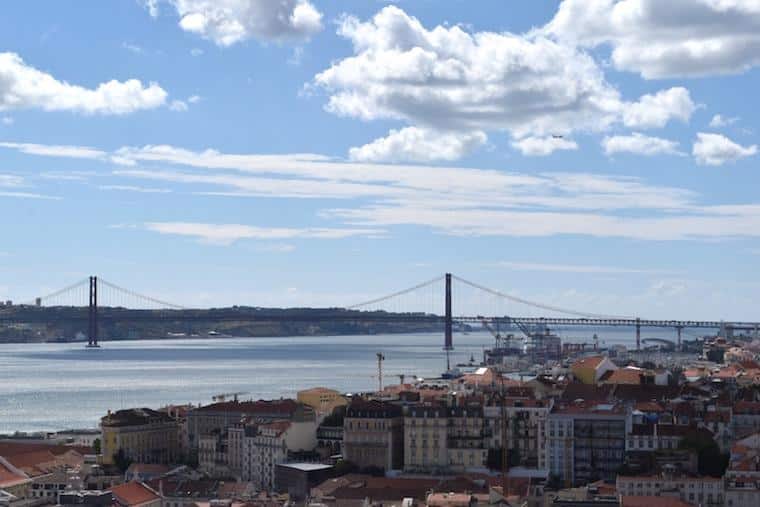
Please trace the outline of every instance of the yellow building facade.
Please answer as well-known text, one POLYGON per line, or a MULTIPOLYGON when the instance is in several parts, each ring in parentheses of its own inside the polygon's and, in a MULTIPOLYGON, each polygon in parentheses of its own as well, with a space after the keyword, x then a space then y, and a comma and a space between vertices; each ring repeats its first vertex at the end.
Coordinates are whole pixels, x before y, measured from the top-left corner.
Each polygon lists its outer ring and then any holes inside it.
POLYGON ((176 463, 179 457, 180 446, 179 422, 165 413, 145 408, 139 408, 110 412, 101 419, 101 441, 102 463, 107 464, 113 464, 115 456, 121 451, 125 457, 137 463, 152 463, 167 464, 176 463))

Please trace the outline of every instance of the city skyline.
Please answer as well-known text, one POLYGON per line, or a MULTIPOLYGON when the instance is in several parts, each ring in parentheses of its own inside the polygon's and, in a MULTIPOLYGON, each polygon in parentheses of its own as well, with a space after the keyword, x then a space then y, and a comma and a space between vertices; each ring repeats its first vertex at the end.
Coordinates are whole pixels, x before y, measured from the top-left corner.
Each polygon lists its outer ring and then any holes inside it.
POLYGON ((145 293, 184 305, 328 306, 356 303, 450 271, 521 297, 582 311, 646 317, 755 320, 754 294, 760 286, 760 208, 757 145, 758 120, 751 113, 759 78, 760 12, 751 2, 680 1, 664 6, 648 0, 539 2, 506 8, 502 2, 368 2, 288 0, 277 5, 227 0, 225 10, 204 1, 152 1, 101 4, 9 5, 0 25, 0 210, 6 218, 1 250, 0 298, 26 300, 94 273, 145 293), (582 5, 594 7, 595 18, 584 17, 582 5))

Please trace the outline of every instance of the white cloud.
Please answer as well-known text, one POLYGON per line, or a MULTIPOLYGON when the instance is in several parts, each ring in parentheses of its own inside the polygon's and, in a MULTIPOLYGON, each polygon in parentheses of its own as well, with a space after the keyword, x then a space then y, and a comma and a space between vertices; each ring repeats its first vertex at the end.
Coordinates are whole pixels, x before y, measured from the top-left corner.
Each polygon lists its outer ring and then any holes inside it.
POLYGON ((485 133, 479 131, 471 132, 440 132, 424 128, 408 127, 401 130, 391 130, 387 137, 378 139, 361 147, 350 148, 349 157, 355 161, 388 162, 408 161, 417 162, 429 162, 443 160, 456 160, 482 146, 487 140, 485 133))
POLYGON ((98 187, 102 190, 113 191, 122 191, 144 193, 171 193, 171 190, 167 189, 153 188, 136 186, 132 185, 102 185, 98 187))
POLYGON ((686 291, 688 287, 686 281, 680 280, 667 279, 665 280, 659 280, 652 283, 649 290, 658 296, 671 297, 681 295, 686 291))
POLYGON ((143 48, 137 45, 125 42, 122 43, 122 48, 123 48, 133 53, 138 54, 139 54, 143 53, 143 48))
POLYGON ((650 241, 672 241, 716 239, 727 239, 741 237, 760 237, 760 208, 754 205, 736 206, 731 211, 705 207, 689 212, 675 214, 665 212, 643 217, 589 212, 536 211, 480 208, 466 209, 448 205, 442 201, 434 205, 411 202, 388 204, 376 204, 354 208, 340 208, 329 210, 323 213, 324 218, 340 219, 350 226, 375 227, 407 226, 412 225, 429 227, 446 234, 468 237, 485 236, 544 237, 565 235, 596 237, 612 237, 650 241))
POLYGON ((562 41, 590 47, 606 44, 612 45, 612 62, 617 69, 636 72, 649 79, 689 76, 700 76, 742 72, 760 64, 760 3, 752 0, 564 0, 554 18, 540 33, 552 34, 562 41))
POLYGON ((16 53, 0 53, 0 111, 16 109, 41 109, 47 111, 69 111, 87 114, 112 114, 117 115, 130 113, 140 110, 157 108, 165 103, 167 94, 157 83, 150 83, 146 88, 139 80, 133 79, 122 82, 114 80, 102 83, 93 90, 58 80, 51 75, 27 65, 16 53))
POLYGON ((108 161, 119 165, 130 166, 136 164, 133 159, 122 157, 118 153, 110 154, 104 151, 85 146, 63 145, 49 145, 29 143, 0 142, 0 148, 14 149, 22 153, 31 155, 64 158, 90 159, 95 160, 108 161))
POLYGON ((627 105, 623 113, 623 122, 625 126, 633 128, 663 128, 671 119, 678 119, 687 123, 697 107, 691 98, 688 90, 682 87, 675 87, 670 89, 661 91, 653 95, 648 94, 641 97, 638 102, 627 105))
POLYGON ((701 132, 697 134, 697 139, 694 144, 692 152, 698 163, 715 166, 722 165, 727 162, 733 162, 743 158, 755 155, 758 151, 757 145, 745 146, 739 145, 723 135, 710 133, 703 133, 701 132))
POLYGON ((536 271, 549 272, 572 273, 597 274, 643 274, 664 273, 668 271, 659 270, 627 268, 607 266, 587 265, 551 264, 544 263, 524 262, 502 261, 496 265, 516 271, 536 271))
POLYGON ((192 237, 211 244, 228 245, 243 239, 276 240, 304 238, 317 239, 340 239, 355 236, 369 236, 383 232, 376 229, 307 228, 276 228, 258 227, 236 224, 221 224, 178 222, 154 222, 144 224, 145 229, 162 234, 192 237))
MULTIPOLYGON (((439 25, 429 30, 394 4, 384 8, 366 23, 348 15, 340 21, 338 33, 353 43, 353 55, 334 62, 329 68, 316 75, 308 90, 321 89, 330 94, 325 108, 333 114, 367 120, 389 119, 402 121, 427 133, 428 141, 435 132, 451 137, 453 132, 508 132, 516 142, 527 137, 544 138, 553 134, 569 134, 576 131, 604 131, 617 122, 643 128, 664 126, 671 119, 688 120, 695 107, 686 88, 674 88, 643 97, 633 102, 623 100, 618 90, 606 81, 603 71, 589 54, 536 33, 524 35, 488 32, 469 33, 459 26, 439 25)), ((405 151, 401 150, 393 159, 401 159, 405 151)))
POLYGON ((183 30, 197 34, 204 38, 212 41, 217 45, 226 47, 251 38, 265 41, 304 40, 322 29, 321 14, 309 0, 167 0, 175 9, 180 18, 179 25, 183 30))
POLYGON ((96 175, 96 172, 86 171, 57 171, 55 172, 46 172, 40 173, 39 177, 46 180, 63 181, 75 181, 84 182, 88 181, 90 176, 96 175))
POLYGON ((174 100, 169 104, 169 109, 176 112, 184 112, 188 111, 188 107, 187 103, 181 100, 174 100))
POLYGON ((190 52, 191 56, 196 57, 198 57, 204 54, 204 52, 202 49, 198 48, 194 48, 190 50, 190 52))
POLYGON ((715 128, 721 128, 729 126, 734 124, 740 119, 737 117, 724 117, 720 114, 715 114, 712 118, 709 124, 710 127, 715 128))
POLYGON ((291 55, 286 61, 287 64, 293 66, 300 66, 302 62, 304 54, 304 48, 301 46, 294 47, 291 55))
POLYGON ((647 136, 640 133, 632 133, 634 134, 624 136, 620 135, 606 137, 601 141, 606 155, 613 155, 619 153, 629 153, 648 156, 661 155, 682 155, 683 153, 679 151, 679 142, 673 141, 657 137, 647 136))
POLYGON ((23 185, 24 181, 22 177, 16 175, 0 174, 0 187, 18 187, 23 185))
POLYGON ((760 203, 703 204, 703 196, 682 188, 653 185, 639 178, 581 173, 521 173, 459 167, 380 164, 338 161, 316 154, 259 155, 255 154, 231 154, 210 150, 197 152, 171 146, 148 146, 140 148, 124 147, 98 159, 106 162, 117 156, 131 163, 150 163, 150 170, 132 169, 115 171, 120 179, 150 180, 189 186, 193 192, 223 196, 265 196, 273 198, 314 198, 339 200, 340 204, 323 207, 317 215, 352 230, 372 231, 393 226, 420 226, 448 235, 534 237, 574 235, 656 241, 760 238, 760 203), (166 164, 184 166, 182 171, 160 168, 166 164))
POLYGON ((37 193, 29 192, 3 191, 0 191, 0 197, 4 197, 26 199, 53 200, 61 200, 61 197, 55 196, 46 195, 37 193))
POLYGON ((151 17, 157 17, 159 14, 159 10, 158 6, 159 0, 137 0, 149 13, 151 17))
POLYGON ((273 243, 257 246, 256 250, 265 252, 288 253, 295 251, 297 249, 294 245, 286 243, 273 243))
POLYGON ((102 159, 107 158, 107 152, 89 147, 65 145, 48 145, 29 143, 0 142, 0 147, 14 149, 26 154, 46 156, 72 158, 91 159, 102 159))
POLYGON ((8 116, 5 116, 1 118, 0 121, 3 125, 9 126, 14 124, 14 120, 13 118, 8 116))
POLYGON ((187 102, 193 104, 195 104, 201 101, 202 99, 203 98, 198 95, 193 95, 189 97, 188 96, 187 102))
POLYGON ((20 188, 28 186, 24 178, 18 175, 6 174, 0 174, 0 189, 10 189, 8 190, 0 190, 0 197, 20 198, 27 199, 56 200, 60 200, 60 197, 45 195, 37 193, 18 190, 20 188))
POLYGON ((547 156, 558 150, 577 150, 578 146, 576 142, 562 137, 549 136, 547 137, 527 137, 513 142, 512 146, 519 150, 523 155, 530 156, 547 156))

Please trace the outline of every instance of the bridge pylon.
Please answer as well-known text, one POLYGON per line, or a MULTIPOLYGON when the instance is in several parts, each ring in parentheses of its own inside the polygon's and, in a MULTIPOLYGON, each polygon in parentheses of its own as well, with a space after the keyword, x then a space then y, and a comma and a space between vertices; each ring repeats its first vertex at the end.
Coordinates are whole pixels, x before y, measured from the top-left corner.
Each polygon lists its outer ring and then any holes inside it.
POLYGON ((89 293, 88 316, 88 348, 99 348, 98 339, 98 280, 96 276, 89 276, 89 293))
POLYGON ((453 328, 452 305, 452 277, 451 273, 446 273, 445 278, 445 315, 444 319, 445 335, 444 349, 446 353, 446 365, 447 373, 450 369, 450 351, 453 350, 453 328))

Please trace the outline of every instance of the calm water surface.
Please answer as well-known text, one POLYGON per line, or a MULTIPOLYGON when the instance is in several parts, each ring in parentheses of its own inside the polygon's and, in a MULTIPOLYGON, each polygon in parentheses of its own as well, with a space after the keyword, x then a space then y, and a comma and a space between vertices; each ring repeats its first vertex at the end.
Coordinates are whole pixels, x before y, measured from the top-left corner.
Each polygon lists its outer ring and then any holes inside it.
MULTIPOLYGON (((426 376, 438 376, 445 368, 441 334, 390 335, 322 337, 193 339, 105 342, 102 349, 88 350, 81 344, 18 344, 0 345, 0 432, 50 430, 96 427, 99 419, 106 411, 137 406, 158 407, 171 403, 210 403, 214 394, 242 391, 249 393, 245 398, 274 398, 294 395, 300 389, 317 386, 332 387, 345 392, 367 390, 376 386, 376 352, 382 352, 386 358, 384 365, 387 382, 398 382, 398 374, 426 376)), ((491 346, 493 337, 484 333, 456 334, 452 363, 465 362, 473 355, 480 360, 483 347, 491 346)), ((618 330, 605 336, 607 343, 632 343, 631 331, 618 330)))

